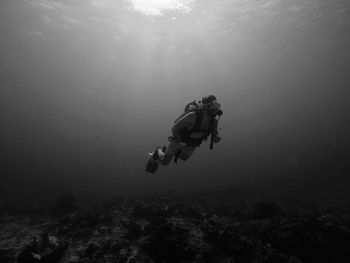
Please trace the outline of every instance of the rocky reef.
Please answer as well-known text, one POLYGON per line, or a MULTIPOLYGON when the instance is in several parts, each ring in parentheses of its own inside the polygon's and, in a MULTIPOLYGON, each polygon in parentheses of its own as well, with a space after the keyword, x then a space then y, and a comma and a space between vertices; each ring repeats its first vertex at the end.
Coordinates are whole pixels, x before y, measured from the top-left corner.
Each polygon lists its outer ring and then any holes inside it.
POLYGON ((129 198, 122 197, 94 207, 82 208, 77 206, 73 197, 69 195, 61 196, 53 208, 32 209, 24 210, 9 206, 0 207, 0 262, 35 263, 39 262, 56 263, 76 263, 83 262, 124 263, 143 262, 152 263, 174 262, 250 263, 260 263, 343 262, 347 262, 350 258, 350 205, 320 207, 316 205, 308 205, 298 202, 289 202, 279 203, 257 200, 234 200, 216 199, 205 195, 195 196, 177 195, 173 193, 129 198))

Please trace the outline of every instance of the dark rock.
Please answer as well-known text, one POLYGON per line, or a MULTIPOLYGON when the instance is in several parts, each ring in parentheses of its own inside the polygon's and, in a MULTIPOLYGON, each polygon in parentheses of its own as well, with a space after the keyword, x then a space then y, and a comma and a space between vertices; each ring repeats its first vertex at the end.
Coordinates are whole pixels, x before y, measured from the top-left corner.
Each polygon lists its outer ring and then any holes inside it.
POLYGON ((264 201, 257 201, 254 206, 253 210, 252 215, 254 219, 266 219, 281 215, 282 214, 282 210, 280 206, 272 202, 264 201))
POLYGON ((111 243, 109 253, 111 254, 115 254, 119 252, 119 250, 120 250, 126 247, 130 246, 131 242, 125 239, 114 239, 111 243))
POLYGON ((71 231, 68 233, 66 233, 66 235, 76 239, 89 239, 93 233, 94 232, 94 228, 90 227, 82 227, 84 228, 73 230, 75 231, 71 231))
POLYGON ((27 250, 24 250, 20 252, 17 257, 17 263, 40 263, 40 257, 38 255, 31 252, 27 250))
POLYGON ((78 210, 67 213, 55 214, 48 214, 44 211, 21 210, 11 215, 4 215, 1 222, 0 235, 2 243, 7 245, 0 249, 0 262, 43 262, 106 263, 119 262, 170 263, 174 262, 211 263, 228 263, 253 262, 258 263, 347 262, 350 257, 350 219, 345 208, 341 207, 326 208, 314 205, 308 206, 293 202, 282 206, 272 202, 261 201, 253 203, 246 201, 236 202, 219 198, 220 202, 210 202, 203 195, 199 202, 192 198, 168 196, 162 196, 129 200, 121 203, 118 209, 113 202, 86 210, 78 210))
POLYGON ((190 262, 195 260, 197 255, 202 255, 207 254, 209 246, 204 240, 204 236, 199 229, 194 227, 191 223, 187 222, 180 218, 172 218, 165 224, 156 227, 149 239, 149 243, 146 249, 151 257, 157 262, 190 262))
POLYGON ((44 231, 39 237, 33 237, 21 250, 18 254, 17 258, 17 262, 25 263, 28 262, 38 262, 53 263, 58 262, 63 255, 68 246, 67 242, 58 243, 55 237, 52 237, 50 241, 48 233, 44 231))
POLYGON ((59 262, 62 257, 64 254, 68 246, 68 242, 65 242, 58 245, 58 246, 52 249, 46 251, 42 256, 40 262, 50 263, 54 263, 59 262))
POLYGON ((13 262, 14 254, 14 253, 13 249, 0 248, 0 262, 3 263, 9 262, 13 262))
POLYGON ((137 238, 141 235, 142 231, 141 227, 135 222, 131 220, 129 220, 125 225, 128 230, 127 238, 133 239, 137 238))
POLYGON ((89 243, 86 249, 85 255, 89 257, 93 255, 95 252, 99 250, 99 246, 97 244, 93 243, 89 243))
POLYGON ((37 237, 32 237, 28 242, 21 250, 18 254, 17 257, 17 262, 20 263, 26 263, 26 262, 30 263, 39 262, 40 257, 37 256, 39 252, 39 243, 37 237))

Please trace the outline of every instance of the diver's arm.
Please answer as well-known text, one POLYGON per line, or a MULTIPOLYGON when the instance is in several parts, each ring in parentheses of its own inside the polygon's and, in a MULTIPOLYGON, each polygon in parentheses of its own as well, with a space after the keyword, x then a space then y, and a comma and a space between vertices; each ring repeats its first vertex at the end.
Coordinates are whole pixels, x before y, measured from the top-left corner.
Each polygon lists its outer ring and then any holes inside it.
POLYGON ((184 128, 186 128, 191 129, 193 126, 195 122, 196 118, 196 113, 194 112, 190 112, 184 116, 176 122, 172 129, 173 136, 175 141, 179 141, 180 142, 181 140, 179 132, 184 128))

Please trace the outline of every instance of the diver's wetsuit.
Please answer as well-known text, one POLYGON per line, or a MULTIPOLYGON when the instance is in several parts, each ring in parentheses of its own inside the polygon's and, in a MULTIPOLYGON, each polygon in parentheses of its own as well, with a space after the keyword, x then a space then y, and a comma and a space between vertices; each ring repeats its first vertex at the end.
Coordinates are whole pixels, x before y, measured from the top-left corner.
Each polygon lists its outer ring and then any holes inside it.
POLYGON ((175 161, 179 158, 184 161, 188 159, 193 153, 196 147, 198 147, 210 134, 212 129, 217 134, 217 128, 218 122, 214 117, 210 117, 204 109, 201 113, 191 112, 187 114, 180 119, 176 122, 172 129, 173 134, 173 138, 167 147, 164 153, 160 148, 158 151, 159 160, 162 165, 166 165, 170 163, 174 156, 176 156, 175 161))

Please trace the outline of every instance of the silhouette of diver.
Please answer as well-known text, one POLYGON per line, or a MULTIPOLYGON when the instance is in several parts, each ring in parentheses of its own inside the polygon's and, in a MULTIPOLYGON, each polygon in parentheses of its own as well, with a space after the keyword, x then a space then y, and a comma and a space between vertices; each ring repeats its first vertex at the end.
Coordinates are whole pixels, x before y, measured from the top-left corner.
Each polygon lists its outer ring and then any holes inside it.
POLYGON ((161 147, 157 146, 154 152, 150 154, 151 156, 146 165, 146 172, 155 173, 159 167, 159 163, 163 165, 168 165, 173 158, 176 164, 178 159, 185 161, 192 155, 195 149, 200 146, 202 142, 207 140, 209 136, 211 136, 210 149, 213 149, 213 143, 218 143, 221 139, 218 134, 218 121, 220 120, 215 117, 220 116, 224 113, 220 110, 221 106, 214 95, 209 95, 198 101, 194 101, 190 103, 185 107, 185 111, 176 119, 172 131, 173 136, 168 137, 170 145, 161 147))

